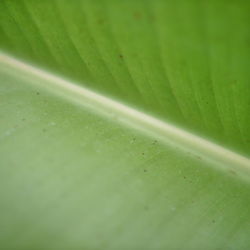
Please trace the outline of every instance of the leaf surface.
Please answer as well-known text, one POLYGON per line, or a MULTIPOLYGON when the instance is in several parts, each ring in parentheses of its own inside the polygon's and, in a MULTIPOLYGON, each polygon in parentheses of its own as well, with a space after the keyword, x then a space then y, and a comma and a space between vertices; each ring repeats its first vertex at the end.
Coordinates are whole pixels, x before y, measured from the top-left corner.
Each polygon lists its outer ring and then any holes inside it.
POLYGON ((0 61, 0 217, 1 224, 0 243, 1 248, 48 249, 61 248, 112 249, 249 249, 250 215, 249 104, 249 45, 249 4, 244 1, 212 1, 207 3, 200 1, 32 1, 5 1, 0 1, 0 44, 1 48, 0 61))

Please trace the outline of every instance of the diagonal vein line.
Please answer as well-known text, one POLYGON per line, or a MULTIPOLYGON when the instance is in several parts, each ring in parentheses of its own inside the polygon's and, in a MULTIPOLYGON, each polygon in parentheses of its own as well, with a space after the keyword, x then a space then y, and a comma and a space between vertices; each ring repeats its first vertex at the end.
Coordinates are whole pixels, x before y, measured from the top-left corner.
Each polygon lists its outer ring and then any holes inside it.
MULTIPOLYGON (((25 63, 10 56, 4 53, 0 52, 0 64, 4 65, 27 74, 34 77, 48 81, 51 84, 41 85, 52 90, 56 88, 56 93, 66 93, 67 96, 71 95, 71 100, 85 106, 90 106, 97 110, 118 120, 153 134, 163 141, 177 145, 186 151, 192 152, 201 156, 210 161, 216 162, 225 169, 233 167, 239 169, 243 177, 250 176, 250 159, 246 157, 198 136, 165 121, 160 120, 156 118, 141 112, 135 109, 97 93, 75 83, 25 63)), ((32 84, 37 84, 34 80, 32 84)))

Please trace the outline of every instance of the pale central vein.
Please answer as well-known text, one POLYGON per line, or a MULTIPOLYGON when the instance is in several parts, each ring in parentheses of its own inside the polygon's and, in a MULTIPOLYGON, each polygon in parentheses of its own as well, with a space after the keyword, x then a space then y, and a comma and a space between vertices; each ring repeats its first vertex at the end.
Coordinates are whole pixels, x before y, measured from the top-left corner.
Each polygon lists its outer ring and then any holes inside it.
MULTIPOLYGON (((203 156, 208 159, 222 164, 224 168, 229 168, 232 166, 240 169, 242 175, 250 175, 250 159, 221 146, 178 127, 165 121, 160 120, 135 109, 90 90, 71 81, 66 80, 60 77, 25 63, 6 54, 0 52, 0 63, 9 67, 40 79, 48 81, 51 84, 43 84, 42 86, 47 88, 54 89, 56 93, 60 93, 69 98, 73 101, 85 106, 89 106, 90 105, 99 111, 117 118, 118 120, 126 123, 154 134, 160 139, 176 144, 187 150, 203 156)), ((32 81, 33 84, 40 82, 32 81)))

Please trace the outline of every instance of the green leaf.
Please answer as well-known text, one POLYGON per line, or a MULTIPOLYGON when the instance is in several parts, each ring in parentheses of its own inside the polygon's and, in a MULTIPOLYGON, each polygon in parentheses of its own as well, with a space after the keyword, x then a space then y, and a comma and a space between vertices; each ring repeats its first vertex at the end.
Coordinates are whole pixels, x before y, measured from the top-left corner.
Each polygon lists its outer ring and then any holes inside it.
POLYGON ((246 1, 172 1, 150 0, 61 1, 1 0, 0 5, 0 218, 0 247, 4 249, 164 249, 250 249, 250 138, 249 41, 249 16, 250 4, 246 1))

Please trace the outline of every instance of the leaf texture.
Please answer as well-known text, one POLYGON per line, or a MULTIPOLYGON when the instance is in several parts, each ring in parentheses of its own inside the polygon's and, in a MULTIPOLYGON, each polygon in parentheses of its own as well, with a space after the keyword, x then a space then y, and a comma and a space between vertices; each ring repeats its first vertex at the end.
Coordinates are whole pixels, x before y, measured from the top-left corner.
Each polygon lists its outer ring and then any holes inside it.
POLYGON ((249 184, 250 166, 249 154, 250 142, 249 42, 249 3, 245 1, 167 1, 155 0, 115 1, 111 0, 99 1, 63 1, 2 0, 0 7, 0 203, 0 247, 23 249, 221 249, 249 249, 250 245, 250 188, 249 184))

